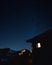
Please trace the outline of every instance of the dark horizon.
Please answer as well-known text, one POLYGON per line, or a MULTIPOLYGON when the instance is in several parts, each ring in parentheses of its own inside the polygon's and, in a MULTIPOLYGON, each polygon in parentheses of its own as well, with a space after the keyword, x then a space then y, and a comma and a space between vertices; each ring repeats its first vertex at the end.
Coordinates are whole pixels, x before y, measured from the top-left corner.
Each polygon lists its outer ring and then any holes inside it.
POLYGON ((12 0, 14 1, 10 0, 5 0, 7 1, 1 1, 0 4, 0 48, 10 48, 16 50, 20 50, 26 48, 30 50, 31 50, 31 44, 27 43, 26 40, 35 36, 46 31, 50 29, 52 29, 52 3, 49 1, 44 0, 46 1, 35 1, 29 0, 31 1, 27 0, 29 1, 25 0, 26 1, 18 1, 14 0, 16 1, 12 0))

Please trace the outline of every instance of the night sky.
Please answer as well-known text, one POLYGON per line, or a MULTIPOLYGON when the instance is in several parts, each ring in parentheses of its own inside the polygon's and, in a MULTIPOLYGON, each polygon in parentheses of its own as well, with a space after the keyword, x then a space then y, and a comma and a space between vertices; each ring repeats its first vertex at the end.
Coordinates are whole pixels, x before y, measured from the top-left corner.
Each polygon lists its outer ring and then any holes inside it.
POLYGON ((33 0, 35 1, 31 0, 23 0, 25 1, 21 0, 17 1, 18 0, 1 0, 0 3, 0 48, 8 48, 6 47, 16 50, 20 50, 26 48, 31 50, 31 44, 26 43, 26 39, 27 41, 28 39, 33 37, 47 30, 52 28, 52 2, 51 4, 50 0, 48 1, 44 0, 46 1, 40 0, 41 1, 35 0, 37 1, 33 0))

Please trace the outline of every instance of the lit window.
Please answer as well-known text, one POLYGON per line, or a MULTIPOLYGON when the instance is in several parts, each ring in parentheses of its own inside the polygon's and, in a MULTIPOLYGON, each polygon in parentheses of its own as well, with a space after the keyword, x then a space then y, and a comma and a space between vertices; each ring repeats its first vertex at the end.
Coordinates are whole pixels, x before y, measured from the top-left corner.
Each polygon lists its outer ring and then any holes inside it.
POLYGON ((20 51, 23 53, 27 51, 25 50, 20 51))
POLYGON ((22 50, 19 54, 19 55, 23 55, 24 52, 26 52, 26 50, 22 50))
POLYGON ((32 59, 27 60, 31 63, 32 63, 32 59))
POLYGON ((19 53, 19 55, 22 55, 24 53, 19 53))
POLYGON ((41 48, 41 43, 37 43, 36 48, 41 48))

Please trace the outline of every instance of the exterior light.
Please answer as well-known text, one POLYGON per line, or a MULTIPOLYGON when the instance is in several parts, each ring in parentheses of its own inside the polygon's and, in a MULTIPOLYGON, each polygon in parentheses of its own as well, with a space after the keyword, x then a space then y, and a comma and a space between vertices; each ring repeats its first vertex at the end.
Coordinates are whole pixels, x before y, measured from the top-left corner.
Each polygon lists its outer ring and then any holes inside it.
POLYGON ((32 59, 27 60, 30 62, 28 63, 32 63, 32 59))
POLYGON ((20 51, 23 53, 27 51, 25 50, 20 51))
POLYGON ((18 52, 19 55, 23 55, 24 52, 26 52, 26 50, 22 50, 19 54, 18 52))
POLYGON ((23 53, 19 53, 20 57, 23 53))
POLYGON ((36 48, 41 48, 41 43, 37 43, 36 46, 36 48))

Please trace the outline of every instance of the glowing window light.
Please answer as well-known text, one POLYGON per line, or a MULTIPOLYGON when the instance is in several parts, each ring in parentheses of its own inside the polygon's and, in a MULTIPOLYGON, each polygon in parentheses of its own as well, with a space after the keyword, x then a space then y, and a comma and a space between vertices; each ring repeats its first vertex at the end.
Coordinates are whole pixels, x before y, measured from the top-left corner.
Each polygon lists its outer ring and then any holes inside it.
POLYGON ((26 50, 22 50, 19 54, 19 55, 23 55, 24 52, 26 52, 26 50))
POLYGON ((29 59, 28 62, 32 63, 32 59, 29 59))
POLYGON ((41 48, 41 43, 37 43, 36 48, 41 48))
POLYGON ((19 55, 22 55, 24 53, 19 53, 19 55))
POLYGON ((26 52, 26 50, 22 50, 21 52, 24 53, 22 52, 26 52))

